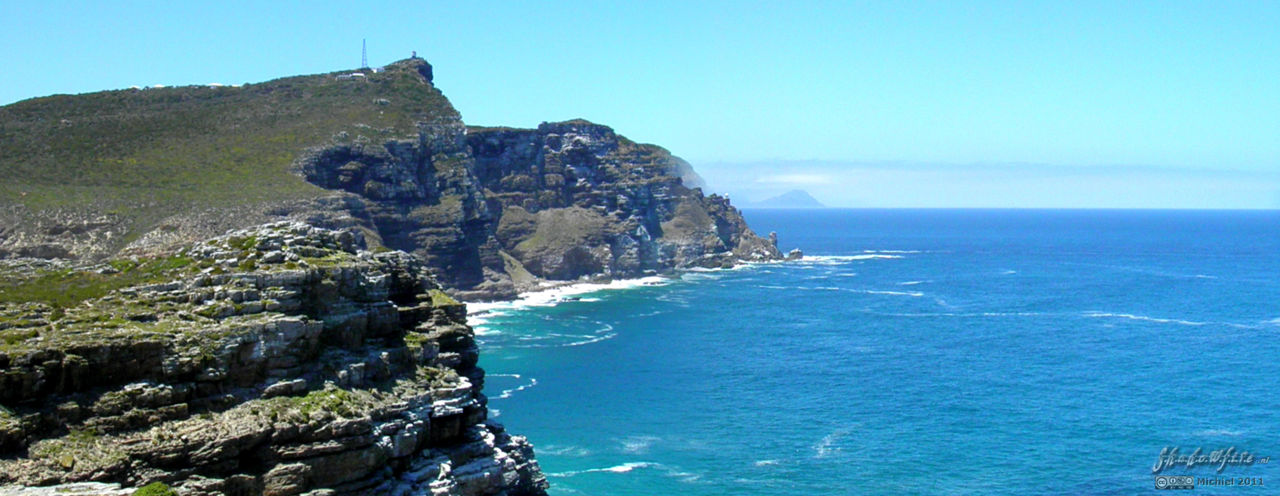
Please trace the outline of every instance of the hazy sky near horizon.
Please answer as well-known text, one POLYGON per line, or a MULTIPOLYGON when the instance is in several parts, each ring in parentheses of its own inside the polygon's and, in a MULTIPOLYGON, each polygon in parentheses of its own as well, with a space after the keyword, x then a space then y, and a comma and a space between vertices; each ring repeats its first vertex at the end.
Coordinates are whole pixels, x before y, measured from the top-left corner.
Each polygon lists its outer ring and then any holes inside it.
POLYGON ((359 66, 361 38, 368 39, 370 65, 386 64, 416 51, 435 66, 436 82, 470 124, 521 126, 579 117, 609 125, 634 140, 660 144, 692 162, 714 189, 758 198, 798 187, 835 206, 915 206, 1280 208, 1280 2, 1081 1, 1077 2, 376 2, 53 2, 0 3, 0 38, 7 75, 0 87, 0 104, 56 93, 76 93, 133 86, 252 82, 359 66))

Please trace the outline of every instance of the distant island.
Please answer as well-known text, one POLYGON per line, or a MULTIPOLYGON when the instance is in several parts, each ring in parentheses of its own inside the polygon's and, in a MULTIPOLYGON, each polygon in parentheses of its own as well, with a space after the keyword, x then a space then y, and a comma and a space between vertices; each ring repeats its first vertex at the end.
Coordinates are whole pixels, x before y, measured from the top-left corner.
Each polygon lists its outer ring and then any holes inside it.
POLYGON ((826 208, 826 206, 814 198, 808 193, 802 190, 792 190, 780 195, 772 197, 762 201, 749 203, 745 206, 748 208, 826 208))

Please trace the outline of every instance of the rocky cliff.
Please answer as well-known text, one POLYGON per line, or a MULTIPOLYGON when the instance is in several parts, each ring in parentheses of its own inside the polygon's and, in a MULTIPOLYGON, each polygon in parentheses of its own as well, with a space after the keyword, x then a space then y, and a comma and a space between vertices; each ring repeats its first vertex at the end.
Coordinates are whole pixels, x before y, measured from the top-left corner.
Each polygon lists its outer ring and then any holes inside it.
POLYGON ((185 494, 369 494, 506 495, 543 494, 546 485, 527 442, 486 419, 483 370, 477 367, 478 352, 462 306, 444 293, 419 258, 401 252, 366 252, 359 234, 321 229, 298 223, 279 223, 227 234, 161 258, 123 259, 85 267, 30 261, 5 263, 0 309, 0 493, 37 494, 41 489, 17 487, 59 485, 57 494, 129 494, 127 487, 162 481, 185 494))
POLYGON ((49 96, 0 108, 0 273, 0 486, 0 494, 131 494, 133 487, 154 482, 176 485, 183 494, 353 494, 542 495, 546 486, 528 443, 487 420, 482 372, 464 307, 453 299, 503 299, 550 282, 643 275, 686 267, 721 267, 740 261, 779 259, 775 240, 755 235, 727 198, 704 194, 690 165, 657 146, 634 143, 605 126, 578 120, 522 129, 469 127, 434 84, 432 66, 414 57, 375 71, 299 76, 237 87, 185 87, 49 96))
POLYGON ((660 147, 633 143, 607 127, 580 120, 543 124, 536 129, 465 128, 461 124, 424 128, 416 140, 391 141, 378 146, 335 145, 318 150, 302 161, 301 169, 310 182, 342 193, 351 218, 367 219, 370 230, 386 246, 419 254, 433 266, 454 293, 465 298, 508 298, 543 281, 570 281, 585 277, 631 277, 683 267, 720 267, 742 260, 768 260, 780 257, 775 245, 755 235, 727 199, 683 186, 681 176, 688 165, 660 147))
POLYGON ((626 277, 690 266, 722 266, 738 261, 779 258, 775 244, 755 235, 725 197, 703 195, 692 167, 660 147, 634 143, 605 126, 583 121, 541 124, 537 129, 469 128, 432 82, 433 68, 422 59, 409 59, 357 78, 345 73, 297 77, 234 88, 178 88, 50 97, 0 107, 0 167, 18 179, 0 188, 0 256, 95 259, 121 254, 155 254, 229 230, 288 218, 328 228, 353 228, 364 232, 371 246, 403 250, 423 257, 451 294, 464 299, 508 299, 545 281, 565 281, 588 277, 626 277))

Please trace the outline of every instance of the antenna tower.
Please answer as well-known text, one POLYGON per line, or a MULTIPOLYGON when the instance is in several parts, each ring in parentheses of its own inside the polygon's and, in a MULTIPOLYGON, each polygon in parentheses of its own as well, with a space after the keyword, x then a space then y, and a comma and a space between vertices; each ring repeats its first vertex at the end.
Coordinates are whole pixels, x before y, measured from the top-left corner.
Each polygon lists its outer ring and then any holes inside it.
POLYGON ((362 57, 361 68, 368 68, 367 55, 367 43, 365 39, 362 39, 362 57))

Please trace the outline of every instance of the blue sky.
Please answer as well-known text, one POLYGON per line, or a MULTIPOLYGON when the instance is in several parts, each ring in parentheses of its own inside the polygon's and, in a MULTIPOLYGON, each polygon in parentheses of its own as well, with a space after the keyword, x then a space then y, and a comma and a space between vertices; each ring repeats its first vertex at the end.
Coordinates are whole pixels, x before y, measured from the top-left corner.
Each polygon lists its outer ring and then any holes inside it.
POLYGON ((0 104, 43 95, 158 84, 240 83, 358 66, 361 38, 368 38, 371 64, 388 63, 416 50, 435 65, 438 83, 470 124, 532 126, 542 121, 581 117, 607 124, 635 140, 660 144, 692 162, 715 189, 753 200, 800 186, 830 205, 916 206, 1280 208, 1280 2, 613 2, 11 2, 0 4, 0 36, 7 75, 0 86, 0 104))

